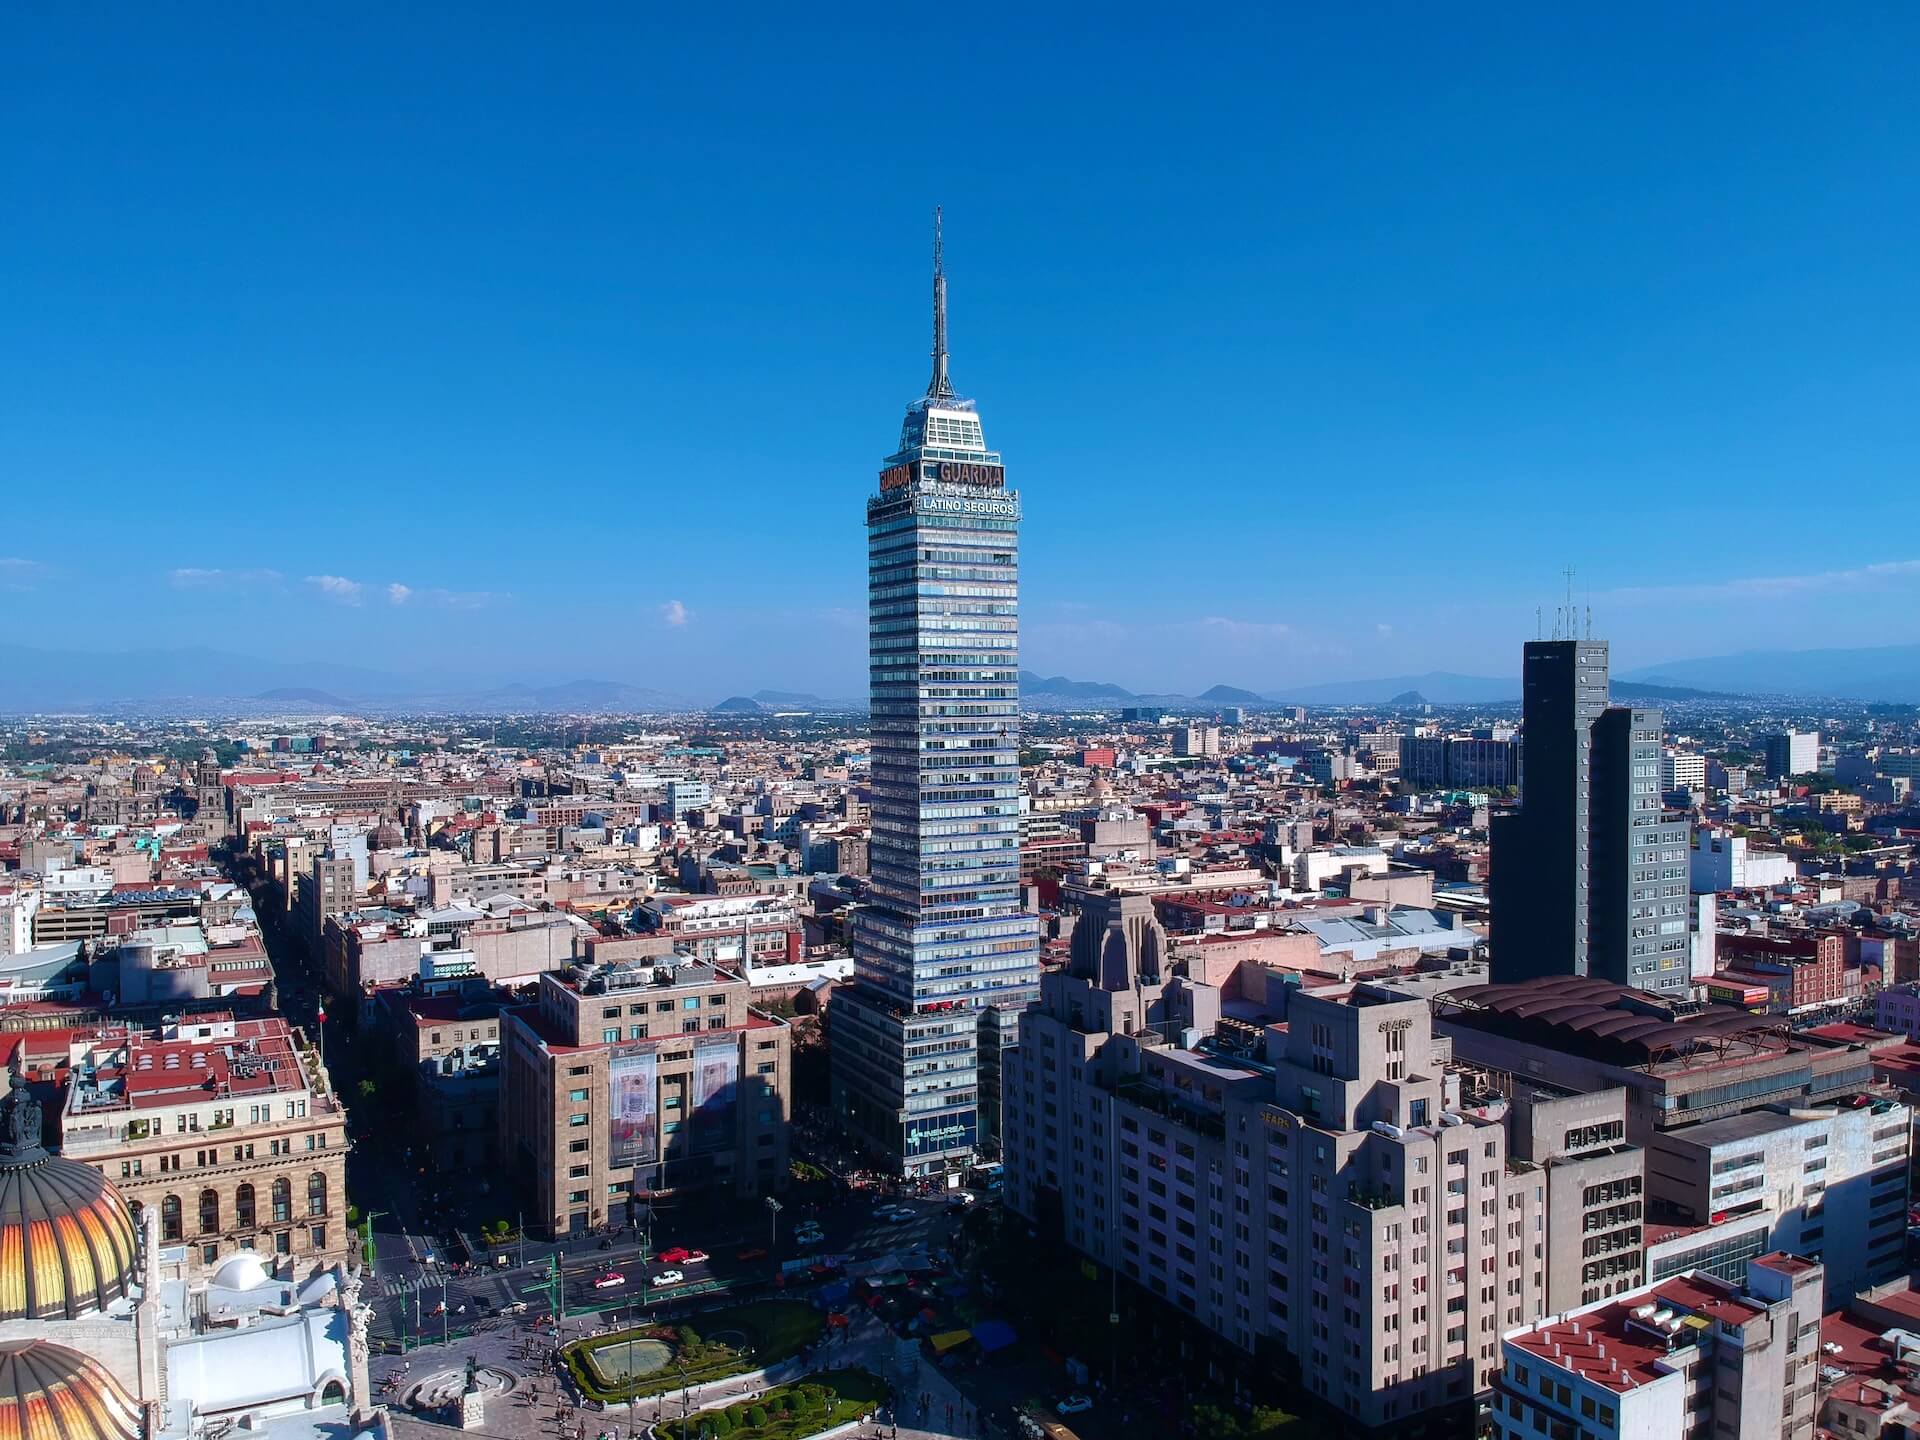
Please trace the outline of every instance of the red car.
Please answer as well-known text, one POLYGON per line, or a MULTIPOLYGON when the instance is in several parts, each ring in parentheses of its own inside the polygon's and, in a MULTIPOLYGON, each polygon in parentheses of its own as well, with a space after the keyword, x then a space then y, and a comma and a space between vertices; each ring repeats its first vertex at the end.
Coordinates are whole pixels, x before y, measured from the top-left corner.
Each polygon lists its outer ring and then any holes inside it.
POLYGON ((686 1262, 690 1252, 683 1247, 675 1247, 661 1251, 656 1258, 661 1264, 674 1264, 686 1262))

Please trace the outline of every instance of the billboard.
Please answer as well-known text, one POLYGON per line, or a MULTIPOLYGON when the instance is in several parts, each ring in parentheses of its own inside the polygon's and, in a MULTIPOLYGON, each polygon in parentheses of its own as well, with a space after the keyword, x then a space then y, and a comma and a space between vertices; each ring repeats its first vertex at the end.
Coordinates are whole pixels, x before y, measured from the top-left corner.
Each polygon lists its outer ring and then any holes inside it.
POLYGON ((910 1157, 961 1149, 972 1149, 976 1142, 976 1112, 969 1110, 915 1118, 906 1125, 904 1135, 904 1154, 910 1157))
POLYGON ((693 1054, 693 1118, 696 1143, 716 1145, 731 1144, 734 1130, 733 1111, 737 1096, 739 1075, 739 1047, 737 1039, 731 1037, 724 1041, 696 1045, 693 1054))
POLYGON ((659 1155, 659 1124, 657 1106, 657 1056, 650 1052, 613 1056, 609 1063, 610 1165, 620 1167, 653 1163, 659 1155))

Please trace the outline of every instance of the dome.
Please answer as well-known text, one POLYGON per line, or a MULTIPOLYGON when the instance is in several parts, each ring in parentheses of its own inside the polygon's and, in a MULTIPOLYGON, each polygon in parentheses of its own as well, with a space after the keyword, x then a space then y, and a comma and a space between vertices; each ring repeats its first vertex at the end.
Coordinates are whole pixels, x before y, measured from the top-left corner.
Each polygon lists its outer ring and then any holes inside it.
POLYGON ((390 851, 404 848, 406 842, 404 832, 390 821, 382 823, 373 830, 369 838, 369 848, 374 851, 390 851))
POLYGON ((125 1201, 98 1171, 84 1164, 49 1155, 40 1144, 42 1109, 27 1090, 20 1068, 20 1047, 15 1050, 9 1091, 0 1103, 0 1320, 72 1318, 103 1309, 126 1294, 135 1271, 137 1252, 135 1225, 125 1201))
POLYGON ((109 1372, 88 1356, 56 1344, 37 1340, 0 1344, 0 1434, 19 1436, 58 1436, 65 1440, 137 1440, 141 1432, 139 1409, 109 1372))
POLYGON ((212 1283, 220 1288, 238 1291, 251 1290, 267 1283, 270 1277, 260 1260, 254 1255, 243 1252, 233 1256, 219 1266, 213 1275, 212 1283))

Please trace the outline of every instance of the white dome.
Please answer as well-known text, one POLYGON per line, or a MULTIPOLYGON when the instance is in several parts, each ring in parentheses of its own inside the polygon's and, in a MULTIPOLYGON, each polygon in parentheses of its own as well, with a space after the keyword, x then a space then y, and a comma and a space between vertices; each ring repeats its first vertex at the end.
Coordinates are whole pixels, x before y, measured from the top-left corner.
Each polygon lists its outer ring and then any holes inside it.
POLYGON ((268 1283, 271 1278, 259 1259, 252 1254, 240 1253, 222 1263, 213 1276, 213 1284, 225 1289, 240 1291, 250 1290, 268 1283))

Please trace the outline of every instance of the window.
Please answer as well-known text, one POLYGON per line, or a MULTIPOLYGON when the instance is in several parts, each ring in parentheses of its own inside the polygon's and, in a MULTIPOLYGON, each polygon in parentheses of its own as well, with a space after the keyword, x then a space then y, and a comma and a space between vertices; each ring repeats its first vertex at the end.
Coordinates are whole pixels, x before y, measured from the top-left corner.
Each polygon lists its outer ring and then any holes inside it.
POLYGON ((220 1199, 217 1191, 210 1188, 202 1191, 199 1197, 199 1229, 202 1234, 211 1234, 220 1232, 220 1199))
POLYGON ((323 1216, 327 1214, 327 1178, 321 1173, 315 1172, 310 1175, 307 1188, 308 1194, 308 1213, 310 1217, 323 1216))
POLYGON ((177 1195, 169 1194, 163 1198, 161 1206, 161 1227, 163 1240, 175 1244, 184 1238, 181 1201, 177 1195))
POLYGON ((313 1248, 317 1250, 325 1250, 327 1243, 327 1226, 321 1225, 310 1228, 310 1241, 313 1248))
POLYGON ((568 1097, 571 1102, 585 1102, 588 1098, 588 1090, 584 1088, 578 1088, 569 1091, 568 1097))
POLYGON ((586 1114, 573 1114, 569 1116, 568 1123, 570 1127, 584 1127, 589 1123, 590 1117, 586 1114))
POLYGON ((251 1184, 243 1183, 236 1191, 236 1222, 239 1229, 244 1231, 253 1229, 256 1225, 255 1202, 255 1191, 251 1184))
POLYGON ((282 1231, 275 1234, 275 1250, 277 1254, 285 1255, 291 1253, 291 1233, 286 1231, 282 1231))
POLYGON ((274 1181, 271 1189, 272 1221, 277 1224, 284 1224, 291 1220, 292 1198, 291 1182, 283 1177, 274 1181))

